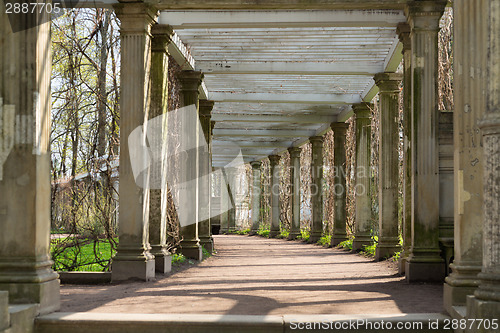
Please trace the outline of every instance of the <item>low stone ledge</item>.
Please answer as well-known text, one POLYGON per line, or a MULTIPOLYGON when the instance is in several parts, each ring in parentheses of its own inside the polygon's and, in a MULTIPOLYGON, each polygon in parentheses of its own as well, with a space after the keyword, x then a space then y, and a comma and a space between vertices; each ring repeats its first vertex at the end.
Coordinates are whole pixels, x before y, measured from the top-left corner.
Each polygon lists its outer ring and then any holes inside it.
POLYGON ((106 284, 111 283, 111 272, 58 272, 60 280, 62 284, 106 284))

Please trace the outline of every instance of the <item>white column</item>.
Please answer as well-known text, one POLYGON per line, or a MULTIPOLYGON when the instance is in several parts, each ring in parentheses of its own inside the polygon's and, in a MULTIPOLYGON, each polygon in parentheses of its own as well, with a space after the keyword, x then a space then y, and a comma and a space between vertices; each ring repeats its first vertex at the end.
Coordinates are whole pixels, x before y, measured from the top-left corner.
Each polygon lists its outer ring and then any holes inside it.
POLYGON ((12 22, 17 23, 17 27, 11 26, 7 15, 3 9, 0 15, 0 69, 0 111, 0 290, 8 290, 10 303, 38 303, 40 313, 48 313, 59 309, 59 283, 58 276, 51 268, 50 249, 49 245, 50 233, 51 186, 50 181, 50 121, 51 117, 50 76, 51 63, 50 30, 49 17, 39 17, 46 22, 36 20, 39 14, 22 14, 26 21, 12 22), (21 29, 13 33, 11 28, 21 29))
MULTIPOLYGON (((148 117, 150 96, 151 37, 151 25, 157 12, 154 8, 144 3, 124 3, 114 5, 115 11, 121 22, 121 74, 120 107, 120 162, 119 171, 120 175, 119 194, 119 244, 112 265, 112 280, 116 281, 134 278, 145 280, 153 280, 155 276, 155 265, 154 256, 150 253, 149 234, 149 190, 147 180, 149 176, 149 170, 145 170, 135 179, 132 169, 131 153, 137 153, 146 142, 132 142, 135 146, 129 146, 129 135, 137 128, 144 125, 148 117)), ((145 140, 143 136, 137 140, 145 140)))
POLYGON ((260 225, 260 213, 261 191, 261 161, 254 161, 250 163, 252 170, 252 182, 251 205, 251 233, 256 234, 259 229, 260 225))

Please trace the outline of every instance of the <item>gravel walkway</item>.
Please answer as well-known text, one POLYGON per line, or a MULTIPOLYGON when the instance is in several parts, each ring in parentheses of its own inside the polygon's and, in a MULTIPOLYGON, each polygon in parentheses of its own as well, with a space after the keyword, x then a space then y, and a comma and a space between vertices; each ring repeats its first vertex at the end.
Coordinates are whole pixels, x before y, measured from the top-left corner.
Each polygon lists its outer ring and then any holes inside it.
POLYGON ((217 254, 199 264, 178 268, 167 277, 157 276, 157 281, 146 283, 135 282, 111 285, 89 286, 61 286, 62 312, 70 311, 152 313, 235 314, 255 315, 316 314, 386 314, 443 312, 442 301, 442 284, 427 284, 409 285, 405 283, 404 278, 397 275, 394 262, 376 262, 362 256, 335 249, 330 249, 294 241, 235 235, 216 235, 215 240, 217 254))

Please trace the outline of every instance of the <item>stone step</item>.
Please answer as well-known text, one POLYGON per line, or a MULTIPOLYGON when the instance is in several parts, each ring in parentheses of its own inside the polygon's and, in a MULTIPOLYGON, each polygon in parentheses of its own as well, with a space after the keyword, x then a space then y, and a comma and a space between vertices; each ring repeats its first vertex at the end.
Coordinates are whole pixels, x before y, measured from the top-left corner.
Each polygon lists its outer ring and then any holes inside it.
POLYGON ((239 315, 178 314, 140 314, 118 313, 97 313, 83 312, 65 313, 59 312, 37 317, 35 324, 35 333, 85 333, 89 332, 98 333, 125 333, 129 332, 154 333, 168 333, 172 332, 195 333, 215 332, 222 333, 228 332, 248 333, 271 332, 323 332, 327 330, 339 332, 380 332, 384 331, 399 332, 434 332, 452 332, 452 330, 446 330, 442 329, 444 323, 449 317, 439 314, 408 314, 386 315, 287 315, 283 316, 275 315, 261 316, 239 315), (392 325, 392 329, 388 329, 388 325, 392 325), (402 325, 401 329, 397 329, 398 325, 402 325))
POLYGON ((0 332, 1 332, 9 327, 10 325, 9 307, 8 292, 6 291, 0 291, 0 332))
POLYGON ((6 331, 9 333, 18 333, 33 332, 33 327, 35 318, 39 313, 39 308, 40 308, 38 304, 21 304, 17 305, 9 305, 10 323, 10 328, 6 331))

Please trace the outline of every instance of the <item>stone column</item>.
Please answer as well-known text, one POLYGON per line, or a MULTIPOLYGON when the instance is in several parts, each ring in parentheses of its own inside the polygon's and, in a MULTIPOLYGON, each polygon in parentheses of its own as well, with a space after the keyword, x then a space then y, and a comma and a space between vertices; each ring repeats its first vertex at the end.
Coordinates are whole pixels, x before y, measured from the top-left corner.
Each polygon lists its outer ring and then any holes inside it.
POLYGON ((236 180, 237 168, 226 168, 226 181, 228 197, 228 201, 227 205, 228 209, 228 231, 236 231, 236 197, 237 191, 236 186, 237 188, 236 180))
POLYGON ((334 195, 334 222, 333 235, 331 239, 331 246, 336 246, 348 239, 346 230, 347 214, 347 201, 346 172, 346 135, 348 127, 348 124, 339 122, 330 124, 334 135, 334 185, 333 189, 334 195))
POLYGON ((151 30, 153 38, 151 48, 151 105, 149 115, 149 119, 154 119, 153 123, 161 122, 161 126, 154 126, 154 132, 148 138, 155 162, 151 168, 150 183, 151 187, 150 194, 149 217, 149 238, 151 245, 151 254, 155 256, 155 263, 156 271, 163 274, 167 273, 171 271, 171 256, 167 248, 166 240, 167 218, 167 207, 168 193, 166 177, 168 171, 165 151, 167 142, 166 124, 167 112, 168 88, 168 55, 167 48, 170 38, 172 32, 168 25, 158 24, 154 24, 151 30))
POLYGON ((221 178, 220 183, 221 190, 220 188, 220 217, 221 233, 227 233, 228 231, 228 220, 229 202, 229 198, 227 190, 227 184, 224 176, 222 174, 221 178))
POLYGON ((371 143, 371 110, 374 106, 369 103, 359 103, 352 106, 355 117, 356 147, 355 156, 356 154, 355 183, 355 222, 354 220, 355 227, 353 245, 353 251, 363 250, 363 246, 371 245, 371 209, 370 186, 370 167, 371 151, 370 147, 371 143))
POLYGON ((0 14, 0 35, 2 39, 0 50, 0 95, 0 221, 1 228, 0 239, 0 290, 8 291, 9 303, 36 303, 40 305, 39 312, 46 313, 58 310, 60 304, 58 275, 51 268, 50 247, 49 243, 51 218, 50 147, 50 139, 51 99, 50 94, 51 56, 50 22, 48 17, 43 17, 45 23, 36 20, 39 14, 23 14, 24 21, 17 22, 20 31, 13 33, 6 13, 2 10, 0 14))
POLYGON ((213 253, 213 240, 211 234, 210 207, 210 197, 211 193, 210 188, 211 184, 210 180, 211 170, 210 152, 211 114, 214 105, 214 101, 204 100, 200 100, 199 104, 200 122, 207 145, 199 147, 199 174, 198 178, 199 196, 199 233, 200 243, 208 252, 213 253))
POLYGON ((309 139, 312 145, 311 178, 312 176, 311 189, 311 197, 312 219, 312 226, 309 241, 311 243, 316 243, 321 237, 323 233, 323 203, 322 196, 323 174, 323 137, 319 136, 314 136, 309 139))
POLYGON ((453 306, 466 304, 466 296, 473 294, 479 283, 477 275, 481 270, 482 260, 483 200, 483 142, 478 123, 483 116, 486 105, 486 80, 488 36, 488 22, 487 18, 489 14, 488 1, 481 1, 454 0, 453 4, 454 10, 454 103, 455 109, 453 113, 454 177, 454 261, 450 266, 452 273, 447 277, 444 287, 444 304, 447 311, 452 314, 453 306), (471 15, 472 11, 477 15, 471 15))
POLYGON ((290 164, 291 170, 290 174, 291 180, 290 182, 291 186, 291 205, 292 219, 290 228, 289 239, 291 240, 295 239, 301 235, 300 224, 300 206, 301 202, 300 193, 300 160, 301 148, 294 147, 288 149, 290 156, 290 164))
POLYGON ((119 194, 119 242, 116 255, 113 260, 112 267, 112 281, 132 279, 153 280, 155 276, 155 265, 154 256, 150 253, 149 234, 149 185, 147 181, 149 174, 149 169, 144 170, 140 175, 134 175, 131 162, 137 163, 137 156, 143 155, 140 149, 145 146, 145 137, 141 136, 138 140, 143 142, 129 142, 129 137, 135 129, 144 125, 149 113, 150 89, 151 41, 151 25, 157 13, 156 9, 142 2, 132 3, 125 2, 114 5, 115 11, 121 22, 120 32, 121 36, 121 74, 120 107, 120 162, 119 171, 120 175, 119 194), (134 155, 134 162, 130 159, 134 155))
POLYGON ((399 111, 399 86, 402 79, 402 74, 392 73, 380 73, 374 76, 375 82, 379 89, 379 123, 380 131, 379 154, 379 233, 378 244, 376 249, 375 260, 381 260, 385 258, 390 257, 396 252, 400 250, 399 242, 398 219, 398 187, 399 177, 398 173, 399 167, 398 147, 399 141, 398 115, 399 111))
POLYGON ((260 188, 261 182, 261 161, 254 161, 250 163, 252 170, 252 183, 251 206, 251 234, 255 235, 259 229, 260 223, 260 210, 261 192, 260 188))
MULTIPOLYGON (((180 173, 180 184, 191 183, 186 187, 181 188, 179 198, 179 206, 183 207, 188 206, 190 207, 183 209, 184 218, 187 224, 181 227, 181 235, 183 239, 180 245, 180 252, 189 258, 197 260, 202 260, 202 249, 199 240, 199 232, 198 209, 199 205, 198 198, 198 194, 199 190, 197 184, 199 160, 199 148, 194 149, 189 149, 180 161, 179 171, 180 173)), ((181 71, 179 78, 184 107, 194 105, 197 114, 199 115, 199 94, 198 90, 203 78, 203 74, 198 71, 181 71)), ((200 133, 198 131, 199 127, 197 123, 190 123, 198 121, 198 116, 194 119, 189 118, 189 115, 182 114, 182 126, 186 126, 180 133, 190 133, 180 139, 186 142, 186 147, 197 147, 200 133), (193 126, 197 127, 195 131, 191 130, 193 126), (191 140, 189 144, 186 140, 191 140)))
POLYGON ((271 196, 270 200, 271 210, 271 226, 269 236, 274 238, 280 234, 280 205, 279 201, 280 183, 280 170, 279 166, 280 156, 276 155, 269 155, 270 167, 271 180, 270 184, 271 196))
POLYGON ((403 197, 402 226, 403 249, 398 264, 398 268, 399 274, 404 274, 407 259, 409 255, 411 246, 411 187, 411 146, 410 142, 411 136, 411 94, 412 90, 411 71, 411 59, 412 55, 411 50, 410 26, 406 23, 400 23, 397 28, 397 33, 403 46, 402 52, 403 56, 403 144, 403 197))
POLYGON ((407 14, 411 28, 412 50, 413 54, 412 63, 412 137, 411 141, 412 149, 412 241, 411 253, 407 260, 405 271, 407 282, 426 281, 443 281, 445 271, 444 262, 440 255, 439 242, 439 186, 438 133, 439 115, 437 99, 438 57, 437 52, 439 21, 443 13, 447 1, 412 1, 408 3, 407 14))
MULTIPOLYGON (((498 60, 500 53, 500 1, 488 1, 489 25, 489 39, 486 80, 487 103, 485 115, 479 125, 483 135, 483 177, 484 189, 483 196, 484 200, 483 209, 484 214, 483 227, 483 246, 482 269, 478 276, 480 280, 478 289, 474 292, 474 296, 468 296, 467 303, 467 319, 481 318, 492 319, 498 319, 500 315, 500 181, 500 64, 498 60)), ((483 325, 479 330, 473 332, 493 332, 497 330, 486 330, 483 325)))

